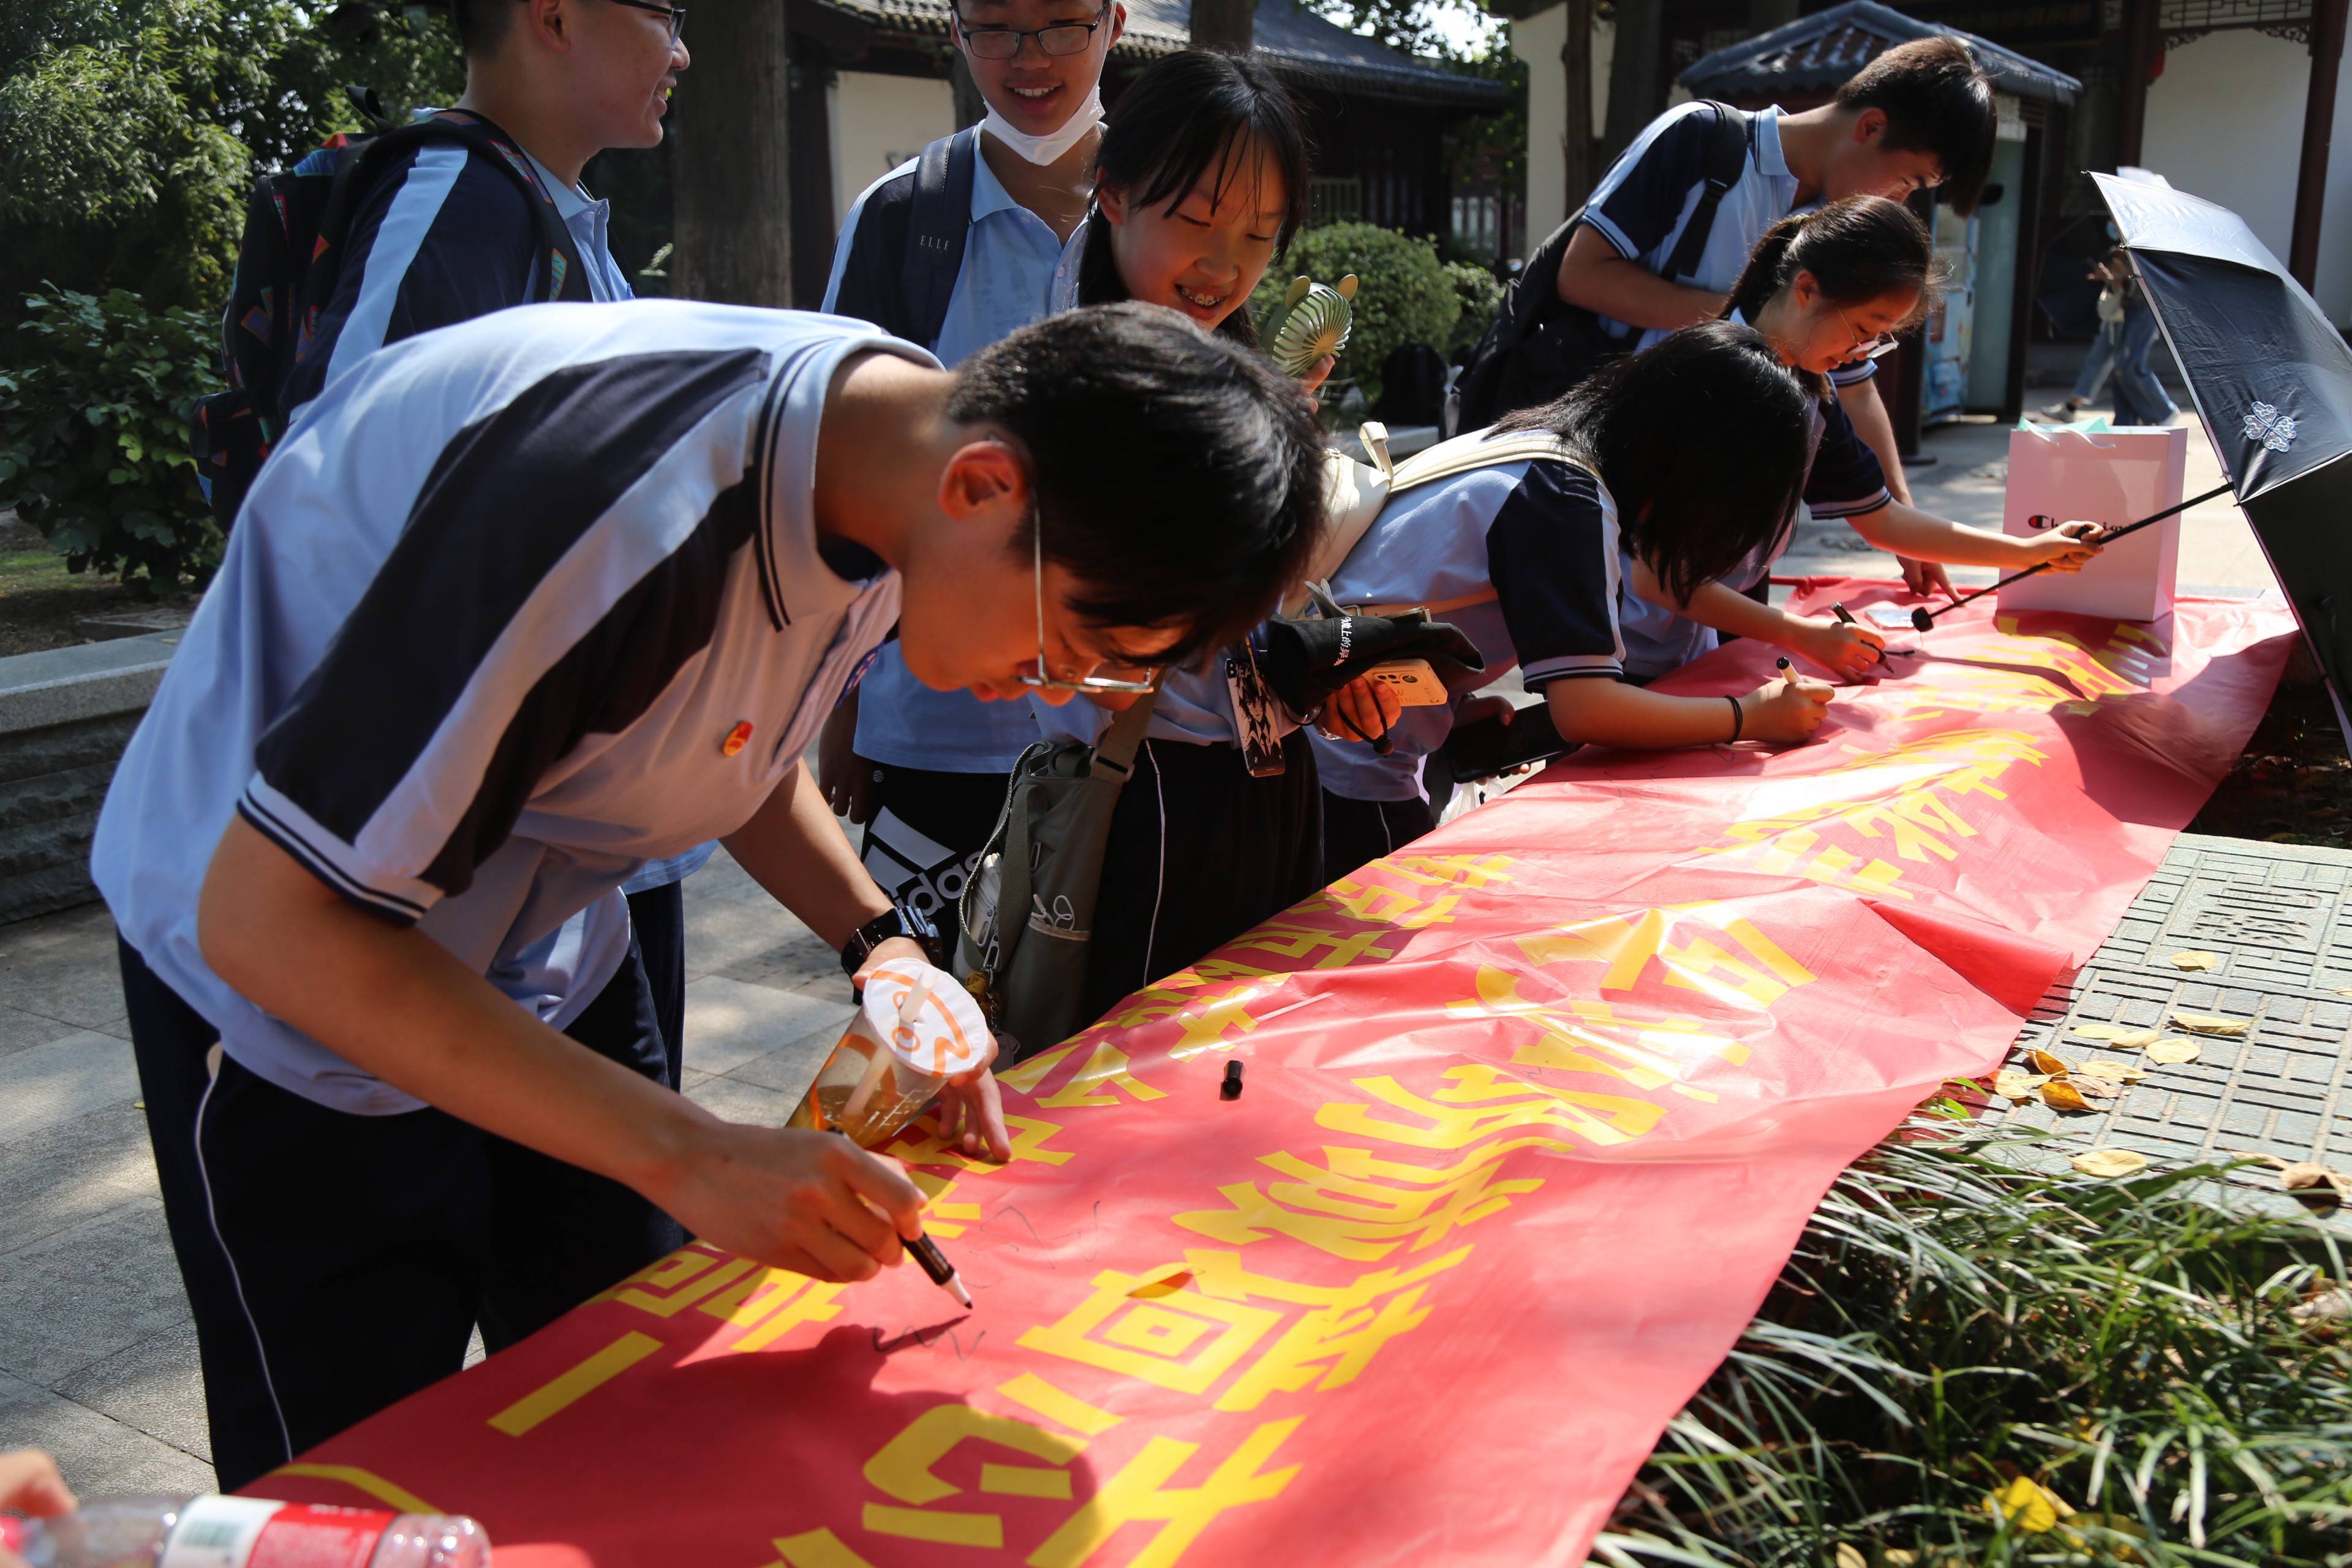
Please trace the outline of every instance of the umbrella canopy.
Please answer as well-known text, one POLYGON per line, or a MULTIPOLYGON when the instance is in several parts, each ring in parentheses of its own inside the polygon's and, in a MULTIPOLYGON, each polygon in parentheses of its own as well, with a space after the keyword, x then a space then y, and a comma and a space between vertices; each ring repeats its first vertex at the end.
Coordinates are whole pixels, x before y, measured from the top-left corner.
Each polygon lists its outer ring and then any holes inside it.
POLYGON ((2345 695, 2352 664, 2352 351, 2319 306, 2236 214, 2158 183, 2095 174, 2156 316, 2175 353, 2218 457, 2317 658, 2350 742, 2345 695))

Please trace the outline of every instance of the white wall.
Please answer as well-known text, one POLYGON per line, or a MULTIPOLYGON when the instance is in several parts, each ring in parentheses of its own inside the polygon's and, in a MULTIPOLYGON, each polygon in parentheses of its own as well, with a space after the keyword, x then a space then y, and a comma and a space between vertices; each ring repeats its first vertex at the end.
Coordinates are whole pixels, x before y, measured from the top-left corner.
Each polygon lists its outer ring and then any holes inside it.
MULTIPOLYGON (((1527 163, 1527 244, 1530 249, 1567 218, 1564 147, 1566 93, 1560 56, 1566 38, 1567 8, 1563 4, 1510 24, 1512 51, 1529 66, 1528 153, 1527 163)), ((1613 49, 1613 24, 1603 22, 1595 26, 1592 42, 1592 136, 1598 138, 1605 130, 1610 63, 1613 49)))
MULTIPOLYGON (((2164 72, 2149 88, 2142 163, 2182 189, 2235 210, 2283 262, 2290 248, 2303 121, 2310 75, 2309 54, 2301 44, 2242 29, 2204 35, 2167 51, 2164 72)), ((2339 84, 2315 294, 2333 321, 2352 321, 2352 96, 2339 84)))
POLYGON ((898 164, 917 155, 925 144, 954 131, 952 88, 945 79, 922 79, 842 69, 828 97, 836 232, 849 208, 866 187, 898 164))

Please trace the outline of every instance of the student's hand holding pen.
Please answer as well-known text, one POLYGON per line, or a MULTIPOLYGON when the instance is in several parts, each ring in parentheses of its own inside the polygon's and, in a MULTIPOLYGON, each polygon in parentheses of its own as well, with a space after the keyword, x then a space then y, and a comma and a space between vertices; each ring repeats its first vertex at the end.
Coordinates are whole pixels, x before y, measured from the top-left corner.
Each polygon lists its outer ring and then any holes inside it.
POLYGON ((1861 679, 1883 671, 1885 637, 1876 628, 1857 623, 1842 622, 1832 617, 1791 616, 1792 632, 1780 640, 1790 651, 1846 679, 1861 679))
POLYGON ((1746 740, 1800 743, 1811 739, 1822 722, 1834 689, 1827 683, 1789 673, 1775 677, 1738 700, 1745 715, 1742 736, 1746 740))

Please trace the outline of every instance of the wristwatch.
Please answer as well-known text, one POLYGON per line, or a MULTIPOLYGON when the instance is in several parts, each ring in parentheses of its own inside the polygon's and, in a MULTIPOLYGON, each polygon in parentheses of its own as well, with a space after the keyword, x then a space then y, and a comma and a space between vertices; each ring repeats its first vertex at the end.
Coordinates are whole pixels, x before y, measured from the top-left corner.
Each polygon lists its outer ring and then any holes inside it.
POLYGON ((896 905, 889 910, 856 929, 840 951, 844 973, 854 977, 881 942, 899 936, 916 941, 935 966, 942 960, 937 929, 924 914, 901 905, 896 905))

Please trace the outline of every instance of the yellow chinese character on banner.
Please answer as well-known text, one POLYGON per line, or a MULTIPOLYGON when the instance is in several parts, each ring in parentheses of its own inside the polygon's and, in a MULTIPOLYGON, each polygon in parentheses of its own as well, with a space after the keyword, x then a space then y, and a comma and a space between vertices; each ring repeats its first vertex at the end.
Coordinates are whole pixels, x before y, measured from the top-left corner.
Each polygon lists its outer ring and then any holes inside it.
POLYGON ((1467 1246, 1410 1269, 1388 1268, 1362 1274, 1342 1286, 1317 1286, 1256 1274, 1243 1268, 1238 1252, 1188 1250, 1184 1262, 1202 1295, 1232 1300, 1270 1300, 1307 1305, 1276 1342, 1246 1367, 1214 1404, 1220 1411, 1253 1410, 1276 1392, 1326 1391, 1351 1384, 1387 1343, 1419 1325, 1429 1314, 1420 1303, 1428 1279, 1460 1264, 1473 1250, 1467 1246))
POLYGON ((1295 1465, 1269 1472, 1263 1468, 1299 1424, 1299 1417, 1263 1423, 1195 1487, 1169 1485, 1202 1447, 1201 1444, 1155 1436, 1078 1509, 1076 1514, 1025 1559, 1031 1568, 1084 1568, 1123 1526, 1135 1522, 1158 1523, 1160 1527, 1143 1548, 1126 1560, 1126 1568, 1171 1568, 1219 1515, 1231 1509, 1272 1499, 1286 1488, 1301 1468, 1295 1465))
POLYGON ((1181 1270, 1171 1266, 1144 1276, 1107 1270, 1095 1276, 1092 1294, 1056 1322, 1025 1331, 1018 1341, 1022 1347, 1100 1368, 1185 1394, 1202 1394, 1281 1321, 1282 1313, 1201 1294, 1183 1282, 1181 1270))
POLYGON ((937 1467, 965 1442, 983 1443, 1046 1462, 1043 1465, 982 1461, 977 1489, 984 1494, 1066 1500, 1074 1497, 1068 1463, 1087 1447, 1087 1439, 1053 1432, 1015 1417, 986 1413, 961 1404, 944 1404, 924 1411, 867 1461, 864 1472, 868 1481, 898 1503, 866 1503, 861 1523, 870 1532, 950 1545, 998 1549, 1003 1546, 1003 1518, 997 1512, 967 1509, 944 1510, 929 1506, 961 1493, 965 1489, 939 1476, 937 1467))
POLYGON ((1569 1145, 1554 1138, 1498 1138, 1468 1152, 1453 1165, 1437 1169, 1378 1158, 1364 1149, 1326 1147, 1319 1167, 1286 1152, 1261 1157, 1259 1163, 1291 1179, 1268 1184, 1243 1183, 1218 1188, 1228 1207, 1177 1214, 1175 1224, 1221 1242, 1240 1245, 1284 1235, 1337 1257, 1375 1262, 1404 1245, 1415 1252, 1432 1247, 1454 1230, 1504 1210, 1514 1197, 1540 1188, 1540 1179, 1500 1179, 1496 1163, 1519 1148, 1563 1151, 1569 1145))
POLYGON ((749 1331, 729 1348, 741 1352, 766 1348, 801 1324, 831 1321, 842 1310, 835 1300, 846 1286, 817 1281, 790 1270, 767 1268, 698 1241, 671 1254, 593 1300, 614 1301, 658 1318, 670 1318, 689 1308, 749 1331))
POLYGON ((1711 901, 1647 910, 1637 914, 1594 917, 1518 941, 1529 961, 1539 965, 1566 961, 1598 961, 1608 965, 1598 984, 1601 991, 1631 991, 1654 969, 1668 986, 1697 991, 1722 1002, 1768 1006, 1792 989, 1811 983, 1816 978, 1731 906, 1711 901))

